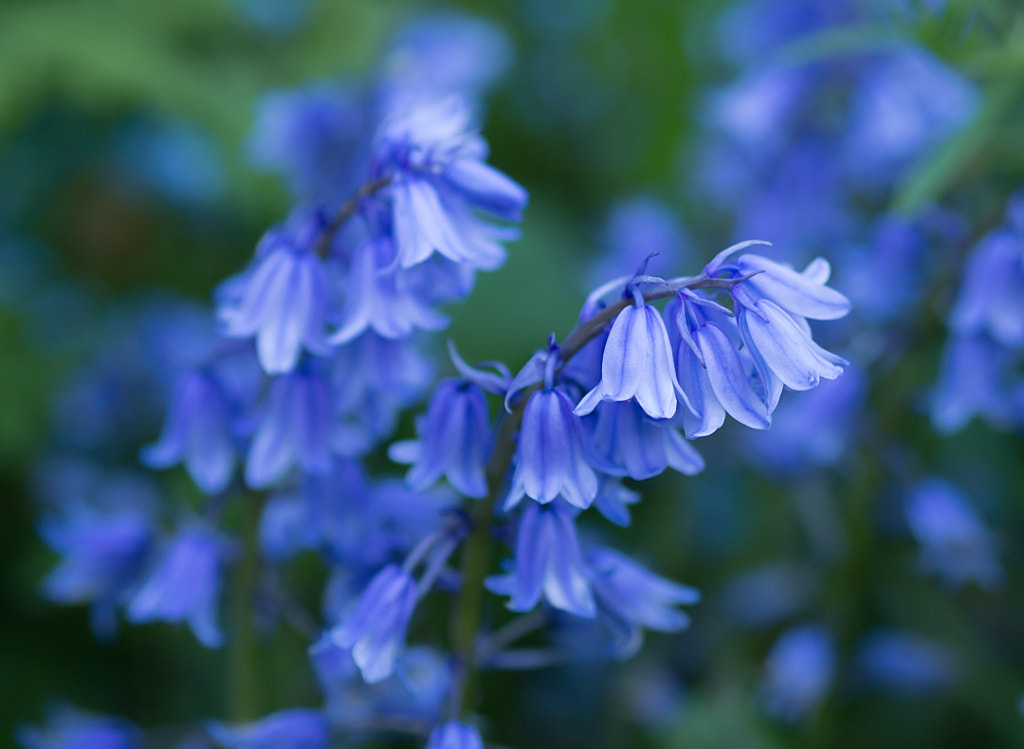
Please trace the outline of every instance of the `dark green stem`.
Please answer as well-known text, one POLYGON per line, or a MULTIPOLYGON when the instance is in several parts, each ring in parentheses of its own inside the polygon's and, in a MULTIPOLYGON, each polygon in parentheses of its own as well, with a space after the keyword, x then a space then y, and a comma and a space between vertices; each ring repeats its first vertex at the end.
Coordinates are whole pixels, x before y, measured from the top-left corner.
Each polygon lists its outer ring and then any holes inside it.
POLYGON ((230 615, 230 629, 228 635, 228 676, 226 713, 233 721, 248 721, 259 717, 261 709, 257 668, 258 656, 252 609, 252 605, 259 575, 258 526, 262 501, 261 496, 243 496, 241 503, 240 535, 242 544, 241 555, 235 572, 230 615))

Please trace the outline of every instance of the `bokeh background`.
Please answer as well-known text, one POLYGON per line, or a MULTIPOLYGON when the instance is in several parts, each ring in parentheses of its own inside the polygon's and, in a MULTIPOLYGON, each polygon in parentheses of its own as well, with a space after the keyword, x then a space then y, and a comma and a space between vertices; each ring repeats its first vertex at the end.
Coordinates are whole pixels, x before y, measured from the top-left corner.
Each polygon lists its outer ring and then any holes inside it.
MULTIPOLYGON (((178 503, 196 499, 183 473, 145 474, 135 456, 159 431, 167 391, 146 345, 166 304, 209 300, 214 285, 244 265, 262 232, 288 212, 287 189, 253 154, 251 135, 263 95, 312 83, 356 81, 373 74, 407 23, 464 14, 491 24, 488 44, 468 54, 496 70, 483 124, 495 164, 531 191, 524 231, 501 271, 482 276, 470 301, 451 310, 451 334, 468 360, 502 359, 515 369, 554 331, 568 333, 587 290, 609 277, 630 272, 652 250, 651 273, 695 274, 714 253, 736 239, 769 239, 779 260, 801 264, 821 253, 834 261, 833 284, 855 302, 852 317, 820 334, 853 364, 844 378, 782 405, 772 432, 752 435, 733 422, 700 444, 709 466, 699 478, 665 476, 646 483, 629 530, 595 529, 665 573, 705 592, 688 632, 650 638, 636 658, 487 678, 483 711, 503 744, 526 747, 1018 747, 1024 745, 1024 610, 1021 575, 1024 508, 1021 371, 1012 346, 999 388, 943 369, 950 315, 977 242, 1014 217, 1011 200, 1024 175, 1024 12, 1014 0, 746 0, 526 0, 496 3, 317 0, 3 0, 0 4, 0 481, 7 506, 1 526, 0 745, 60 699, 149 726, 178 725, 233 713, 226 695, 231 653, 199 648, 189 632, 164 625, 123 626, 106 641, 94 637, 86 608, 47 603, 39 585, 56 560, 35 530, 47 497, 117 467, 120 481, 150 483, 178 503), (966 509, 914 510, 933 477, 949 482, 966 509)), ((249 700, 260 712, 318 701, 301 639, 282 629, 257 633, 260 659, 249 700)), ((315 563, 299 561, 293 585, 315 610, 321 579, 315 563)), ((439 626, 440 610, 418 614, 413 639, 439 626)), ((239 604, 227 601, 227 626, 239 604)))

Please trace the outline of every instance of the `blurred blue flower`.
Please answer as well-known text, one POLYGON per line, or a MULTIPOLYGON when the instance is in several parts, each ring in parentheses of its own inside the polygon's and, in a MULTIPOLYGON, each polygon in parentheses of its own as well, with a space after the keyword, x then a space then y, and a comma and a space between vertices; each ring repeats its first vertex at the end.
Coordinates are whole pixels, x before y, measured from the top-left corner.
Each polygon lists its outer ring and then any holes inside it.
POLYGON ((219 745, 233 749, 326 749, 330 739, 330 727, 326 718, 320 710, 294 708, 279 711, 251 723, 233 726, 214 721, 207 723, 207 731, 219 745))
POLYGON ((454 488, 468 497, 481 498, 487 494, 485 468, 491 440, 490 425, 486 397, 480 386, 460 380, 451 379, 440 383, 431 400, 426 417, 418 424, 421 439, 415 442, 407 441, 393 444, 388 452, 394 461, 413 464, 406 478, 411 489, 421 490, 435 483, 443 474, 454 488))
POLYGON ((798 613, 802 608, 813 600, 817 587, 817 580, 812 568, 793 561, 785 561, 763 565, 742 573, 726 582, 719 591, 719 599, 725 613, 730 620, 743 627, 763 627, 775 624, 798 613))
POLYGON ((635 653, 642 643, 644 629, 665 632, 673 632, 685 629, 689 624, 689 616, 675 607, 681 605, 691 605, 700 601, 700 593, 694 588, 676 583, 651 572, 619 552, 603 547, 591 547, 585 554, 588 575, 597 605, 598 616, 613 632, 615 652, 618 657, 627 657, 635 653))
POLYGON ((251 488, 264 488, 280 480, 294 465, 306 472, 323 474, 330 470, 331 448, 331 415, 329 390, 324 378, 314 372, 298 370, 277 378, 271 384, 266 406, 248 453, 245 469, 245 481, 251 488))
POLYGON ((475 727, 456 721, 450 721, 433 728, 426 744, 426 749, 483 749, 483 740, 475 727))
POLYGON ((213 649, 222 645, 223 635, 216 621, 224 566, 233 553, 226 539, 213 531, 197 526, 182 529, 166 546, 128 605, 126 618, 133 623, 143 623, 158 620, 173 622, 187 621, 199 642, 213 649))
POLYGON ((330 633, 332 641, 341 648, 350 649, 366 683, 375 683, 383 680, 393 673, 396 660, 404 644, 407 626, 417 600, 416 583, 410 573, 396 565, 392 564, 383 568, 370 582, 354 607, 330 633))
POLYGON ((977 414, 997 426, 1007 427, 1024 416, 1024 400, 1007 397, 1006 371, 1012 360, 1010 351, 985 336, 977 337, 950 336, 942 355, 938 380, 931 395, 931 421, 938 431, 948 433, 959 431, 977 414))
POLYGON ((268 374, 283 374, 293 370, 303 350, 323 357, 330 353, 324 330, 327 312, 327 271, 314 250, 326 223, 319 213, 297 213, 284 223, 271 228, 260 241, 255 262, 251 268, 221 285, 218 315, 223 324, 223 335, 234 338, 255 338, 260 363, 268 374))
POLYGON ((818 625, 801 625, 785 631, 773 646, 765 662, 763 679, 761 687, 761 698, 768 713, 779 719, 794 724, 814 711, 825 697, 832 684, 836 668, 835 644, 832 634, 826 629, 818 625))
POLYGON ((912 489, 906 504, 907 520, 911 531, 920 545, 919 562, 923 571, 936 574, 955 588, 973 581, 982 588, 993 589, 1002 582, 1002 570, 996 556, 995 539, 965 497, 952 484, 940 479, 932 478, 921 482, 912 489))
POLYGON ((583 617, 593 617, 596 612, 595 602, 587 578, 574 523, 572 507, 564 501, 558 500, 544 505, 533 502, 527 503, 520 516, 517 530, 514 565, 512 573, 487 578, 487 588, 498 595, 505 595, 511 598, 507 605, 512 611, 525 612, 536 607, 542 596, 552 607, 583 617))
POLYGON ((589 288, 597 287, 609 279, 631 273, 653 253, 659 254, 655 261, 659 267, 678 268, 689 251, 690 240, 675 214, 661 200, 651 195, 641 194, 615 203, 610 210, 602 234, 602 244, 605 250, 600 256, 591 260, 587 274, 589 288))
POLYGON ((82 712, 66 705, 51 711, 47 717, 47 725, 43 727, 19 726, 15 733, 15 739, 23 749, 140 749, 143 745, 143 732, 129 722, 120 718, 82 712))
POLYGON ((685 475, 693 475, 703 470, 704 460, 691 444, 674 427, 671 421, 650 419, 636 402, 603 403, 597 415, 597 422, 591 437, 595 451, 607 462, 621 468, 610 472, 606 466, 602 466, 602 470, 620 475, 624 473, 630 477, 639 480, 654 477, 670 467, 685 475))
MULTIPOLYGON (((950 315, 949 324, 955 334, 966 337, 985 334, 1001 345, 1017 349, 1024 348, 1024 230, 1011 224, 991 232, 980 240, 968 262, 958 299, 950 315)), ((1016 199, 1024 205, 1024 196, 1016 199)))
POLYGON ((865 686, 908 695, 925 693, 943 689, 953 684, 958 677, 960 669, 956 657, 947 647, 937 642, 906 632, 885 629, 871 632, 862 639, 855 653, 853 667, 860 682, 865 686))

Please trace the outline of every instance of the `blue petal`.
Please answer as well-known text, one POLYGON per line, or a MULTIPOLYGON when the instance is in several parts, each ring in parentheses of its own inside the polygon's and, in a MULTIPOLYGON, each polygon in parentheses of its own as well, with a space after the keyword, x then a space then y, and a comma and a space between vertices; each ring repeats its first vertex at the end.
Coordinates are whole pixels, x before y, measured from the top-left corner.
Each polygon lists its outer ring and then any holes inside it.
POLYGON ((706 374, 716 397, 728 413, 739 422, 753 429, 767 429, 771 422, 765 405, 754 391, 743 365, 735 349, 723 331, 717 325, 706 325, 696 331, 696 340, 704 357, 707 368, 706 374))
POLYGON ((807 318, 829 320, 843 317, 850 311, 850 301, 840 293, 818 281, 825 273, 824 266, 816 262, 809 266, 810 274, 804 275, 789 267, 757 255, 744 255, 737 261, 742 274, 763 270, 765 271, 745 281, 759 295, 771 300, 787 311, 807 318))

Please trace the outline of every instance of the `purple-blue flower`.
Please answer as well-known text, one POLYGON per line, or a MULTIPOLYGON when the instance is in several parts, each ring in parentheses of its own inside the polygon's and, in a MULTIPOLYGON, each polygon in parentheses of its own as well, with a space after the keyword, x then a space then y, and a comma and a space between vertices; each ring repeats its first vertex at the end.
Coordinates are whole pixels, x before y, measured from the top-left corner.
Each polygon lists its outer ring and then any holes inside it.
POLYGON ((920 694, 937 691, 952 685, 960 674, 960 665, 954 653, 942 643, 909 632, 887 629, 879 629, 871 632, 860 641, 853 657, 853 670, 858 681, 866 686, 901 694, 920 694))
POLYGON ((413 106, 388 118, 380 127, 375 140, 372 173, 376 178, 390 178, 390 184, 381 192, 391 199, 393 232, 399 267, 408 268, 422 263, 436 252, 450 260, 478 269, 491 270, 504 263, 505 251, 499 241, 517 237, 516 230, 484 222, 477 214, 484 213, 506 221, 518 221, 528 199, 525 190, 501 172, 485 163, 487 144, 471 130, 471 111, 465 101, 453 96, 439 103, 413 106))
POLYGON ((251 488, 263 488, 276 482, 294 465, 309 473, 325 473, 330 469, 331 449, 331 406, 327 384, 316 372, 297 370, 274 380, 270 388, 265 409, 249 450, 245 470, 245 481, 251 488))
POLYGON ((450 721, 433 728, 426 744, 426 749, 483 749, 483 741, 478 731, 475 727, 456 721, 450 721))
POLYGON ((325 357, 330 352, 324 329, 327 312, 328 282, 324 263, 316 253, 316 245, 325 225, 323 217, 316 213, 299 213, 283 224, 271 228, 260 242, 254 264, 249 270, 225 283, 221 288, 219 312, 224 335, 235 338, 255 338, 260 365, 270 374, 283 374, 295 369, 303 350, 325 357))
POLYGON ((574 524, 572 508, 563 500, 542 505, 534 502, 527 503, 520 516, 516 540, 514 567, 510 574, 488 578, 486 587, 496 594, 511 596, 508 606, 512 611, 524 612, 533 609, 543 597, 551 606, 579 616, 593 617, 596 612, 594 599, 586 575, 586 570, 581 554, 574 524))
MULTIPOLYGON (((967 264, 963 284, 949 320, 950 327, 961 337, 986 334, 1001 345, 1012 348, 1024 348, 1024 232, 1011 224, 990 233, 979 242, 967 264)), ((1017 198, 1021 203, 1024 198, 1017 198)))
POLYGON ((940 364, 939 378, 931 399, 931 420, 937 430, 948 433, 960 430, 977 414, 998 426, 1008 426, 1024 415, 1024 399, 1016 401, 1008 396, 1005 372, 1011 361, 1011 352, 986 336, 952 336, 947 342, 940 364))
POLYGON ((341 648, 350 649, 366 683, 380 682, 393 672, 396 660, 403 646, 407 627, 417 600, 416 582, 410 573, 396 565, 392 564, 383 568, 369 583, 353 609, 331 632, 332 641, 341 648))
POLYGON ((330 727, 324 714, 320 710, 294 708, 280 711, 246 724, 230 726, 214 720, 207 724, 208 733, 219 745, 233 749, 326 749, 330 739, 330 727))
POLYGON ((524 495, 542 503, 548 503, 560 496, 573 505, 585 510, 597 496, 598 476, 587 460, 583 429, 579 417, 574 414, 572 401, 560 386, 539 390, 531 395, 524 409, 512 485, 504 508, 512 508, 524 495))
POLYGON ((198 640, 207 647, 219 647, 224 638, 216 621, 223 569, 232 552, 226 540, 212 531, 199 527, 191 527, 182 531, 169 542, 127 606, 127 619, 135 624, 159 620, 170 622, 187 622, 198 640))
POLYGON ((819 625, 801 625, 787 630, 774 644, 765 662, 761 693, 762 700, 768 713, 788 723, 794 723, 813 711, 825 697, 833 681, 836 668, 835 640, 829 631, 819 625))
POLYGON ((596 452, 612 465, 622 467, 617 473, 624 473, 637 480, 654 477, 670 467, 686 475, 695 475, 704 469, 704 459, 674 427, 671 422, 664 420, 656 421, 649 418, 637 403, 633 402, 606 403, 598 413, 597 423, 591 437, 596 452))
POLYGON ((401 442, 393 444, 390 454, 395 461, 413 464, 406 479, 412 489, 422 489, 434 484, 443 474, 461 494, 476 498, 484 497, 487 492, 485 469, 491 438, 486 395, 478 385, 461 380, 451 379, 441 383, 431 400, 426 417, 419 424, 420 438, 418 442, 401 442))
POLYGON ((622 656, 633 654, 641 643, 644 629, 665 632, 680 631, 689 625, 689 616, 675 607, 681 605, 691 605, 700 601, 700 594, 696 589, 676 583, 654 574, 619 552, 603 547, 592 547, 585 555, 588 574, 600 617, 609 624, 616 638, 616 651, 622 656))
POLYGON ((625 307, 613 321, 603 352, 600 383, 583 397, 575 409, 577 416, 591 413, 600 402, 616 402, 634 399, 652 419, 671 419, 677 411, 677 396, 689 407, 688 400, 677 379, 667 330, 658 310, 644 303, 643 298, 637 292, 635 304, 625 307))
POLYGON ((104 715, 85 713, 69 707, 62 707, 51 712, 46 726, 39 728, 32 726, 19 726, 15 733, 16 742, 24 749, 139 749, 143 744, 144 735, 140 729, 124 719, 104 715))
POLYGON ((952 485, 940 479, 928 479, 915 486, 906 503, 907 520, 911 531, 920 545, 919 561, 923 571, 936 574, 953 586, 959 586, 972 581, 987 589, 995 588, 1002 580, 1002 570, 997 559, 993 534, 983 523, 965 497, 952 485))
POLYGON ((232 476, 237 458, 235 439, 232 432, 231 413, 228 397, 215 377, 204 371, 190 371, 181 375, 175 387, 162 434, 158 442, 143 448, 140 459, 147 465, 154 468, 167 468, 182 461, 198 487, 207 494, 217 493, 226 487, 232 476))

